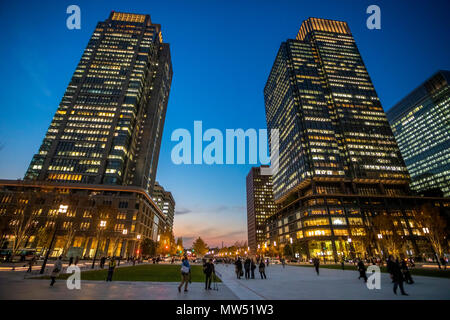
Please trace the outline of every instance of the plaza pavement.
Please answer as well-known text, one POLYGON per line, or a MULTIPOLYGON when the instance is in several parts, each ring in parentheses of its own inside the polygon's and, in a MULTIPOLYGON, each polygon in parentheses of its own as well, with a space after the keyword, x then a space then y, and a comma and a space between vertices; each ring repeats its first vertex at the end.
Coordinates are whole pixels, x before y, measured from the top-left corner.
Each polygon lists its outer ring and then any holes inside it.
POLYGON ((220 265, 216 269, 225 285, 231 289, 239 299, 272 300, 282 299, 287 300, 307 300, 311 299, 324 300, 353 300, 357 299, 370 300, 377 299, 400 300, 425 299, 450 299, 450 279, 433 277, 413 276, 414 285, 404 284, 405 290, 410 296, 402 296, 399 289, 396 296, 393 292, 393 286, 388 273, 381 273, 381 290, 369 290, 362 279, 358 281, 359 271, 329 269, 321 268, 318 277, 313 267, 292 266, 288 265, 284 268, 280 265, 271 265, 266 268, 267 279, 262 281, 257 268, 255 272, 255 279, 246 280, 243 276, 239 281, 234 272, 234 265, 220 265))
POLYGON ((68 290, 64 280, 59 280, 53 288, 49 287, 49 280, 24 279, 25 272, 0 272, 0 300, 13 299, 95 299, 111 300, 120 299, 140 300, 144 299, 159 300, 215 300, 226 299, 275 300, 279 299, 300 300, 316 299, 321 300, 337 299, 341 300, 368 299, 406 300, 423 299, 450 299, 450 279, 418 276, 414 276, 415 284, 411 285, 405 284, 405 289, 409 296, 394 295, 389 274, 381 273, 381 290, 368 290, 362 279, 358 280, 358 271, 352 271, 321 268, 319 277, 312 267, 287 266, 284 268, 280 265, 270 265, 266 270, 267 280, 261 280, 257 271, 255 279, 236 279, 234 271, 234 265, 226 265, 218 264, 216 270, 223 282, 218 284, 219 290, 204 291, 204 283, 190 283, 189 293, 178 293, 177 288, 178 283, 170 282, 139 282, 117 281, 110 282, 96 281, 81 281, 81 290, 68 290))
POLYGON ((216 300, 221 299, 234 300, 238 298, 229 289, 221 283, 218 284, 218 291, 214 290, 204 291, 204 283, 194 283, 189 284, 187 293, 183 292, 179 293, 177 287, 179 283, 171 282, 115 281, 111 282, 101 281, 93 281, 81 280, 81 290, 68 290, 65 280, 57 280, 53 288, 49 286, 50 280, 30 279, 24 279, 25 272, 0 272, 0 300, 14 300, 19 299, 42 300, 153 300, 216 300))

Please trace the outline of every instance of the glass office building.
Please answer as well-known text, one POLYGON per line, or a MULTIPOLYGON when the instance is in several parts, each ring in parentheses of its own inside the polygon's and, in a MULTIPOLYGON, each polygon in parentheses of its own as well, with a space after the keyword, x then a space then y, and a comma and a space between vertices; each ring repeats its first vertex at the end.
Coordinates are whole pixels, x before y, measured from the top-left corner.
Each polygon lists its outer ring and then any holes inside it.
POLYGON ((273 199, 272 179, 271 175, 261 175, 261 167, 252 167, 249 172, 246 179, 247 205, 247 219, 248 241, 248 245, 253 252, 255 252, 262 247, 266 239, 265 234, 265 223, 266 219, 273 215, 277 209, 273 199))
POLYGON ((98 23, 75 71, 38 152, 33 158, 24 179, 64 182, 139 186, 151 193, 155 180, 160 147, 172 76, 172 70, 169 44, 163 42, 160 24, 152 23, 149 15, 112 12, 107 20, 98 23))
POLYGON ((151 195, 154 187, 162 135, 172 77, 172 69, 169 44, 163 42, 160 25, 152 23, 149 15, 114 12, 106 20, 97 24, 49 127, 39 151, 33 158, 23 181, 0 180, 1 245, 7 247, 17 242, 20 246, 36 249, 38 253, 50 252, 54 256, 74 251, 80 257, 92 258, 98 252, 103 255, 139 256, 142 252, 139 247, 144 239, 158 240, 161 233, 172 228, 174 216, 153 202, 151 195), (55 234, 55 242, 52 248, 47 247, 42 235, 55 234), (21 221, 28 221, 26 232, 18 232, 23 226, 21 221))
POLYGON ((310 18, 302 23, 296 38, 282 42, 269 75, 264 91, 267 128, 279 130, 279 170, 272 175, 274 199, 279 208, 266 222, 266 245, 283 247, 287 243, 300 242, 304 249, 304 257, 319 256, 327 260, 339 260, 343 257, 355 256, 380 255, 387 250, 374 245, 372 217, 379 215, 388 215, 394 219, 404 240, 403 250, 409 254, 417 254, 429 250, 421 237, 422 231, 414 221, 414 215, 425 199, 411 197, 408 172, 386 116, 350 30, 346 22, 314 18, 310 18))
POLYGON ((412 180, 411 188, 419 192, 440 189, 446 197, 450 197, 450 75, 450 71, 439 71, 409 94, 386 113, 412 180))

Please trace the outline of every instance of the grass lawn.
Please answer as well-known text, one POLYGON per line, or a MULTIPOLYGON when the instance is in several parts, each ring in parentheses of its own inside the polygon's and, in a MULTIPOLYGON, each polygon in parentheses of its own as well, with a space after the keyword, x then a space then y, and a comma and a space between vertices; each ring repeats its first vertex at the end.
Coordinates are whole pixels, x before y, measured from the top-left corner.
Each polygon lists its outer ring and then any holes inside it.
MULTIPOLYGON (((450 269, 445 270, 431 269, 420 268, 416 268, 414 269, 410 269, 410 271, 411 275, 436 277, 450 278, 450 269)), ((341 265, 331 264, 322 264, 321 263, 320 268, 333 269, 337 269, 342 270, 341 265)), ((356 272, 356 266, 345 265, 344 269, 347 270, 351 270, 356 272)), ((313 267, 313 265, 304 265, 290 264, 290 265, 302 267, 313 267)), ((387 269, 384 265, 382 268, 381 266, 381 272, 386 273, 387 273, 387 269)))
MULTIPOLYGON (((177 282, 181 281, 180 265, 144 264, 140 265, 123 267, 116 268, 113 277, 113 281, 141 281, 164 282, 177 282)), ((92 280, 105 281, 107 276, 107 268, 102 270, 82 271, 81 276, 81 280, 92 280)), ((192 282, 204 282, 205 276, 203 273, 202 266, 195 265, 191 265, 192 282)), ((62 273, 58 279, 67 279, 70 274, 64 274, 62 273)), ((39 277, 36 279, 49 279, 49 276, 44 276, 43 277, 39 277)), ((220 282, 220 278, 216 278, 216 282, 220 282)))

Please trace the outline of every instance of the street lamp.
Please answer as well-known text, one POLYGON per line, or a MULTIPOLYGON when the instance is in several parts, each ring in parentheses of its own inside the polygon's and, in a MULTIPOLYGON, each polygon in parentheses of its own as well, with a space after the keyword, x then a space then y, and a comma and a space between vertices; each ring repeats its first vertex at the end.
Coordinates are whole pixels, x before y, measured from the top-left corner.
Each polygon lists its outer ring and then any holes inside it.
POLYGON ((128 231, 127 229, 123 229, 122 233, 123 235, 127 235, 128 231))
POLYGON ((378 239, 382 239, 383 238, 382 234, 379 234, 377 235, 378 239))
POLYGON ((68 205, 64 205, 62 203, 59 207, 58 212, 57 218, 56 218, 54 230, 50 244, 45 256, 40 272, 40 274, 43 274, 45 271, 46 263, 47 263, 50 252, 52 249, 54 241, 56 237, 57 230, 59 225, 60 217, 60 215, 65 214, 66 214, 68 209, 68 205))
POLYGON ((99 229, 97 235, 97 242, 96 249, 93 260, 92 267, 90 268, 94 269, 96 258, 98 252, 100 239, 100 235, 103 229, 106 228, 106 222, 105 220, 101 220, 99 225, 99 229))

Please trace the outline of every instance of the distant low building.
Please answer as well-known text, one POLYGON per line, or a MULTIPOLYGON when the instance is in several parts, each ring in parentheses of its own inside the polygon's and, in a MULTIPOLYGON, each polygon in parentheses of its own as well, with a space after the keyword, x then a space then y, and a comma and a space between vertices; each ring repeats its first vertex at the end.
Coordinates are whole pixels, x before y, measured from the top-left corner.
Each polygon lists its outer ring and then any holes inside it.
POLYGON ((153 189, 152 199, 159 207, 162 211, 166 219, 167 225, 168 230, 172 231, 173 227, 174 220, 175 206, 175 201, 173 197, 171 192, 167 191, 157 182, 156 182, 153 189))

